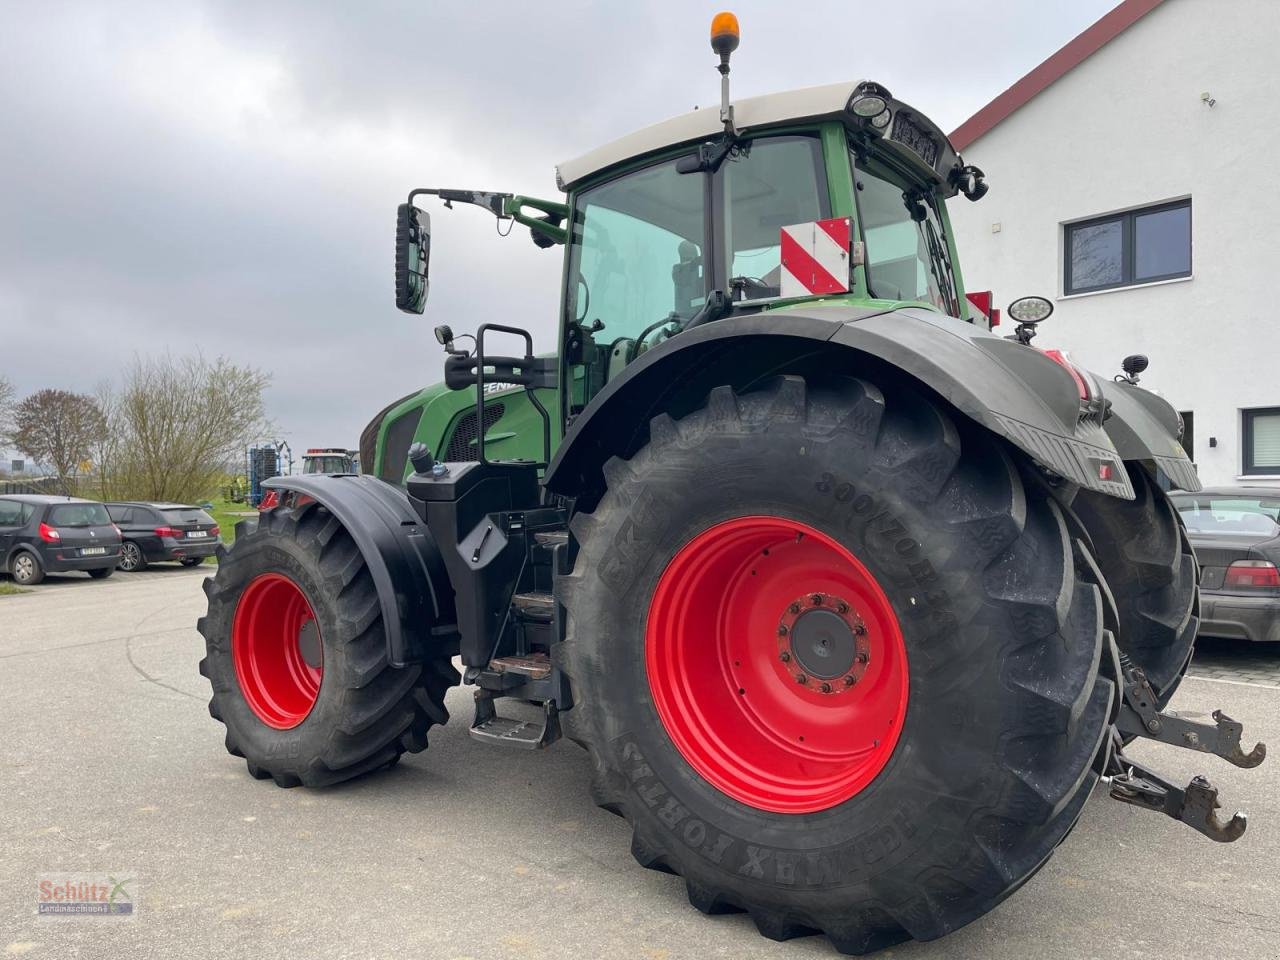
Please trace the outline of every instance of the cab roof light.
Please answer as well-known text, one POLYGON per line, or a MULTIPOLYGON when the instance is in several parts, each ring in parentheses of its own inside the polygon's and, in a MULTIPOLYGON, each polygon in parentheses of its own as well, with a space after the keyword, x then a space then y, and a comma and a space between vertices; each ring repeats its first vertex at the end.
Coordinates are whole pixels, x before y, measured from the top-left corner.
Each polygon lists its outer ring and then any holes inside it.
POLYGON ((713 16, 710 32, 710 40, 714 52, 724 57, 728 56, 738 47, 740 40, 740 26, 736 15, 729 11, 722 11, 713 16))
POLYGON ((736 137, 736 129, 729 87, 730 55, 738 48, 740 41, 740 29, 737 17, 730 11, 721 11, 713 17, 710 34, 710 42, 713 50, 719 57, 718 71, 721 76, 721 96, 720 119, 727 137, 736 137))
MULTIPOLYGON (((864 81, 855 88, 846 109, 861 119, 873 121, 888 111, 889 103, 892 98, 888 90, 879 84, 869 81, 864 81)), ((885 120, 875 126, 881 127, 887 125, 887 115, 885 120)))

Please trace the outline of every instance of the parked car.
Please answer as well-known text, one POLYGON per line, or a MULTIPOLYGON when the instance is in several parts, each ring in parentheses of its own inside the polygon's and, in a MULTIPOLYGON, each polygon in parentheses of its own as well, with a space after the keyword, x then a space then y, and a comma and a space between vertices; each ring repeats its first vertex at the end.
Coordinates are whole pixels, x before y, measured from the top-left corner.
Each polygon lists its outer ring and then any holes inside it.
POLYGON ((186 566, 194 566, 215 554, 219 541, 219 529, 212 517, 201 507, 172 503, 136 502, 114 502, 105 505, 111 517, 122 532, 123 540, 119 562, 119 569, 128 572, 142 570, 151 562, 177 561, 186 566))
POLYGON ((15 582, 22 585, 39 584, 49 572, 83 571, 96 579, 105 579, 113 573, 120 558, 121 532, 113 523, 104 505, 98 502, 62 496, 15 494, 0 496, 0 569, 11 574, 15 582))
POLYGON ((1201 635, 1280 643, 1280 490, 1242 486, 1206 489, 1194 494, 1175 492, 1169 494, 1186 525, 1201 568, 1201 635))

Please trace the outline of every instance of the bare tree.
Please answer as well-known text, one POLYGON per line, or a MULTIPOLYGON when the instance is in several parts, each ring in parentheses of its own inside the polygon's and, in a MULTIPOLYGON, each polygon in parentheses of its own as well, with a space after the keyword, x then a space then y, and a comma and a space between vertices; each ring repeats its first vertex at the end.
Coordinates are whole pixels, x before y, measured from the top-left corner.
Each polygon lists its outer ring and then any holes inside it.
POLYGON ((251 367, 241 367, 222 357, 211 361, 199 355, 180 358, 136 358, 126 370, 119 390, 100 389, 111 428, 101 451, 100 465, 104 495, 153 500, 191 501, 213 493, 228 461, 238 458, 247 441, 268 431, 263 394, 270 381, 269 375, 251 367))
POLYGON ((95 391, 95 399, 104 417, 105 429, 93 448, 93 461, 96 468, 97 492, 102 500, 127 499, 132 497, 131 480, 128 475, 129 459, 121 454, 128 430, 121 421, 118 389, 109 381, 101 381, 95 391))
POLYGON ((15 395, 14 387, 8 379, 0 374, 0 447, 8 446, 12 442, 13 424, 12 419, 15 395))
POLYGON ((44 389, 28 397, 17 405, 14 417, 13 445, 21 452, 44 464, 53 468, 64 493, 70 494, 73 481, 81 471, 81 465, 90 460, 93 449, 105 430, 105 423, 102 413, 92 397, 56 389, 44 389))

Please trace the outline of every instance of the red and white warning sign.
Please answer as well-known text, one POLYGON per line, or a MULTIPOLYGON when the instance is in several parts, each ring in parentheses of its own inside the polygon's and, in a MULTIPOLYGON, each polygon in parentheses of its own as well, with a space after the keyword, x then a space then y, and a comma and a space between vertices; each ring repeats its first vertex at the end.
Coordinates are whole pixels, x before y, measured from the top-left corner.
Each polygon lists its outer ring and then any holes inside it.
POLYGON ((781 297, 797 297, 845 292, 849 290, 851 223, 849 218, 835 218, 781 227, 781 297))

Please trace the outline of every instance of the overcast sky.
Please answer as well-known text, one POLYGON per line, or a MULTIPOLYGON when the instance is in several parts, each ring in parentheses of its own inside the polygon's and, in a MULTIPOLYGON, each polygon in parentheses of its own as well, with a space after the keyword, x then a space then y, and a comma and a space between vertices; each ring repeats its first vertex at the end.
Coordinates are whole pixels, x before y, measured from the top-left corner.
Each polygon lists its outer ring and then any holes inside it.
MULTIPOLYGON (((423 318, 398 313, 392 299, 394 207, 412 186, 442 186, 508 191, 555 198, 554 165, 617 136, 719 97, 706 28, 718 5, 684 2, 285 2, 27 3, 5 0, 0 38, 0 369, 23 395, 47 385, 87 391, 135 353, 220 353, 271 371, 270 412, 293 447, 355 443, 362 425, 389 400, 439 379, 442 356, 429 329, 445 321, 462 333, 489 318, 531 328, 543 350, 554 348, 561 248, 538 250, 523 230, 500 240, 492 217, 475 208, 432 209, 433 225, 431 296, 423 318)), ((743 36, 731 79, 737 96, 865 77, 880 81, 949 130, 1113 6, 1113 0, 968 0, 899 0, 891 5, 845 0, 826 3, 737 3, 743 36)))

